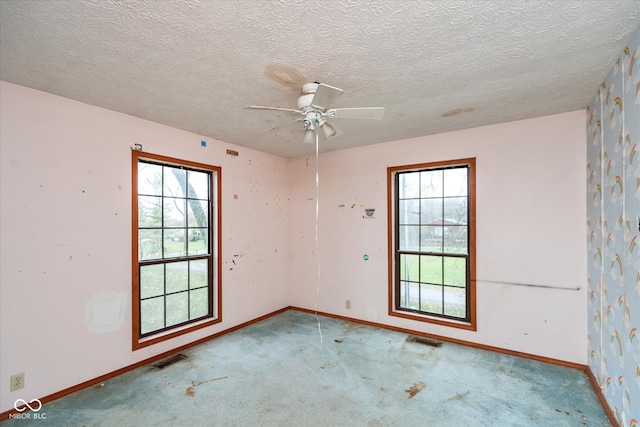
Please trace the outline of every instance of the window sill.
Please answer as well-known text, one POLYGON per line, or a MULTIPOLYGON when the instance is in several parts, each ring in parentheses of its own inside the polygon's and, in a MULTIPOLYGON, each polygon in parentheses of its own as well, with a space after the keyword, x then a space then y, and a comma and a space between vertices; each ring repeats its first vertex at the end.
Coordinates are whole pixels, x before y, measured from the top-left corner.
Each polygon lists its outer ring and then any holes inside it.
POLYGON ((447 319, 436 317, 415 313, 396 310, 390 310, 388 315, 392 316, 422 322, 461 329, 472 331, 477 331, 476 323, 474 318, 470 321, 472 322, 458 321, 451 319, 447 319))
POLYGON ((205 319, 198 322, 186 325, 181 328, 168 331, 156 335, 143 338, 134 338, 134 340, 132 348, 134 351, 157 343, 171 339, 221 322, 222 318, 210 319, 205 319))

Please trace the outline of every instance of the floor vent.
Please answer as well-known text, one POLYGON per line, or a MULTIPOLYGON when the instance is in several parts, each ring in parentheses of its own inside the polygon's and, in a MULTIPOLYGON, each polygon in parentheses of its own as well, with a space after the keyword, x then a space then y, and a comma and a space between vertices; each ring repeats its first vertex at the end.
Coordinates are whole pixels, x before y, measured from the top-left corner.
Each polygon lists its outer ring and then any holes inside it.
POLYGON ((415 336, 408 336, 406 341, 409 342, 422 344, 431 346, 435 347, 439 347, 443 344, 442 343, 436 340, 428 338, 415 336))
POLYGON ((154 365, 152 366, 158 367, 156 368, 162 369, 180 361, 187 358, 187 356, 183 354, 177 354, 154 365))

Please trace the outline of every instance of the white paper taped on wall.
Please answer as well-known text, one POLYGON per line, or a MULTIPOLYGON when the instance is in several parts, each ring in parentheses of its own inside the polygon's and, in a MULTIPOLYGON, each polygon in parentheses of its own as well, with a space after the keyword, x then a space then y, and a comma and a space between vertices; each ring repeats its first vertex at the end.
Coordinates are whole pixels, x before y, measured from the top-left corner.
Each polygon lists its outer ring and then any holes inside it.
POLYGON ((124 322, 128 298, 126 292, 100 291, 93 296, 85 305, 85 323, 89 332, 99 334, 113 332, 121 328, 124 322))

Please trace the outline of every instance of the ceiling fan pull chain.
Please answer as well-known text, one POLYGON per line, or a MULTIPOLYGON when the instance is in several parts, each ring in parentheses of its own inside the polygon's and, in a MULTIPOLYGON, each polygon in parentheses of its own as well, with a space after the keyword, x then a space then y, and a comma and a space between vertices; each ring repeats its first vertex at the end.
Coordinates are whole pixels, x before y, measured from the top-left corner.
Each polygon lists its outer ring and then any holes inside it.
POLYGON ((317 286, 315 302, 315 317, 317 321, 320 338, 320 342, 323 343, 323 339, 320 321, 317 314, 317 307, 320 290, 320 261, 319 248, 318 231, 319 209, 319 180, 318 163, 319 141, 318 123, 319 123, 317 116, 314 123, 315 145, 315 163, 316 169, 315 173, 316 195, 315 218, 315 244, 317 268, 317 286))

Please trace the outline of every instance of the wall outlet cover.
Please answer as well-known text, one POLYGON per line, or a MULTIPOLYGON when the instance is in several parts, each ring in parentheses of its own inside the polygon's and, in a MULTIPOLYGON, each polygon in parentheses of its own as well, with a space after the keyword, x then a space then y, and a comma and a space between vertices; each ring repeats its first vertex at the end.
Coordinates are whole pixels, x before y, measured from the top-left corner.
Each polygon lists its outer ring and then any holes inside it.
POLYGON ((24 373, 20 373, 11 376, 11 380, 10 389, 11 392, 24 388, 25 382, 25 375, 24 373))

